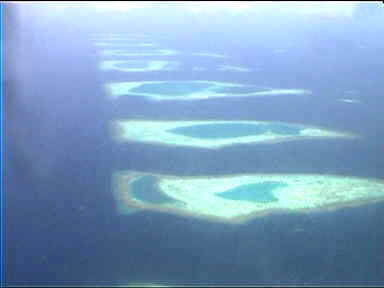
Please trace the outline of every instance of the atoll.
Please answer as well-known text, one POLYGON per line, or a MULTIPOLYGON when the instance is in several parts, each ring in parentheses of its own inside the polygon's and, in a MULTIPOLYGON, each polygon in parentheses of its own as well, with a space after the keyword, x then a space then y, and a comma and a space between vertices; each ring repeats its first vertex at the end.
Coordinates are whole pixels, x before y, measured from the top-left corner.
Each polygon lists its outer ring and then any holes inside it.
POLYGON ((132 209, 149 210, 208 220, 237 224, 244 223, 255 217, 265 216, 274 213, 308 213, 321 210, 325 211, 345 207, 352 207, 384 200, 384 181, 376 179, 351 177, 331 175, 293 174, 253 174, 195 177, 180 177, 131 171, 121 171, 114 174, 114 191, 120 214, 125 214, 127 209, 130 214, 132 209), (225 197, 225 193, 232 193, 231 197, 225 197))
POLYGON ((112 122, 112 137, 118 142, 140 142, 193 147, 213 149, 238 144, 269 144, 308 139, 343 138, 352 139, 359 137, 350 133, 335 131, 307 125, 281 122, 251 121, 156 121, 134 120, 116 120, 112 122))
POLYGON ((108 83, 106 86, 107 93, 112 100, 122 96, 140 96, 147 97, 152 100, 158 101, 169 100, 178 100, 182 101, 207 99, 212 98, 235 97, 261 97, 283 95, 302 95, 311 94, 311 91, 304 89, 280 89, 235 83, 211 81, 191 80, 193 81, 147 81, 125 82, 108 83))

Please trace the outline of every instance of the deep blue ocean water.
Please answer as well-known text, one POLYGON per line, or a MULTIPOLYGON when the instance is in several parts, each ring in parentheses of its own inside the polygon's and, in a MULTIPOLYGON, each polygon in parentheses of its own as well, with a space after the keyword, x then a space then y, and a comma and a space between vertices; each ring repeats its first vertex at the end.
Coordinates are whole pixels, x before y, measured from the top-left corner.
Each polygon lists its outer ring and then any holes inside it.
POLYGON ((158 8, 155 17, 150 17, 140 10, 130 18, 106 12, 88 24, 79 20, 85 11, 81 10, 57 19, 36 17, 44 10, 31 9, 31 16, 18 20, 16 10, 8 14, 13 35, 9 34, 9 58, 18 64, 9 68, 10 77, 7 81, 6 134, 6 280, 8 285, 107 285, 139 282, 181 284, 384 284, 384 203, 361 207, 294 215, 275 215, 255 219, 244 225, 229 225, 152 212, 140 212, 127 216, 118 215, 112 191, 111 174, 118 170, 134 170, 183 176, 197 176, 248 173, 321 173, 354 176, 384 178, 383 82, 384 62, 383 57, 384 41, 376 35, 384 35, 383 18, 362 13, 348 21, 336 19, 318 20, 236 17, 189 17, 158 8), (109 121, 119 118, 165 120, 239 120, 286 121, 349 131, 363 136, 363 140, 308 140, 269 145, 241 145, 215 150, 142 144, 117 144, 111 140, 109 121), (229 81, 268 87, 311 89, 312 95, 287 95, 258 98, 246 97, 189 101, 173 101, 155 102, 142 97, 122 97, 114 103, 106 97, 103 84, 113 81, 171 80, 198 80, 229 81), (184 64, 185 70, 141 73, 103 72, 98 69, 98 48, 90 41, 92 34, 119 33, 147 33, 152 41, 179 51, 207 51, 229 55, 227 60, 194 56, 177 56, 184 64), (208 70, 196 72, 189 68, 196 66, 214 67, 219 60, 222 64, 244 66, 254 69, 250 74, 208 70), (362 104, 351 104, 335 101, 352 94, 360 97, 362 104), (275 49, 288 49, 285 54, 274 53, 275 49), (293 43, 294 49, 285 46, 289 41, 293 43))

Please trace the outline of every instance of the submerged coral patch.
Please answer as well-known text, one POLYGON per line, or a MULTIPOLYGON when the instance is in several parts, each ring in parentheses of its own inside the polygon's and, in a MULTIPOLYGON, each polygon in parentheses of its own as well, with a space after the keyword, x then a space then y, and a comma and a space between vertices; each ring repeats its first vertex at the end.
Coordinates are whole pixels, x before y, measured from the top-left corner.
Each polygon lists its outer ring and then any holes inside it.
POLYGON ((224 58, 228 57, 226 55, 210 52, 193 52, 195 53, 191 53, 191 55, 196 56, 200 56, 214 58, 224 58))
POLYGON ((143 39, 149 39, 149 36, 145 34, 141 34, 121 33, 107 33, 109 34, 102 33, 98 33, 91 36, 90 39, 96 41, 102 41, 104 42, 109 41, 113 42, 128 41, 136 42, 141 41, 147 41, 143 39))
POLYGON ((219 71, 223 71, 236 72, 249 72, 252 71, 248 68, 238 66, 226 65, 219 65, 218 68, 219 71))
POLYGON ((177 70, 180 64, 176 61, 154 60, 109 60, 107 61, 103 61, 100 66, 101 70, 111 70, 125 72, 140 72, 161 71, 170 71, 177 70))
POLYGON ((101 42, 103 41, 97 41, 99 42, 95 42, 94 45, 100 47, 117 47, 115 46, 122 47, 131 47, 138 48, 151 47, 151 48, 156 46, 156 44, 152 43, 144 43, 146 42, 140 43, 135 42, 137 41, 130 43, 129 41, 125 41, 116 43, 115 41, 107 41, 101 42))
POLYGON ((342 102, 352 104, 361 104, 361 100, 359 99, 343 98, 338 99, 339 102, 342 102))
POLYGON ((130 57, 151 56, 166 56, 179 54, 179 52, 175 50, 167 49, 154 49, 142 51, 139 50, 133 51, 125 49, 126 50, 118 49, 110 49, 102 51, 102 55, 105 56, 111 56, 126 57, 124 56, 130 57))

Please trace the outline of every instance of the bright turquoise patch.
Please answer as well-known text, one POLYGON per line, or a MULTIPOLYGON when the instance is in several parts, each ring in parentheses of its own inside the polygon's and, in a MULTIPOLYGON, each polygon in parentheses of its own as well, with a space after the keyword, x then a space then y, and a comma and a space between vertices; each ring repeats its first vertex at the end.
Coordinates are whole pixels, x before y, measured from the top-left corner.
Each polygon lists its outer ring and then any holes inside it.
POLYGON ((277 188, 288 187, 287 183, 270 181, 265 181, 265 182, 242 185, 229 190, 224 192, 217 193, 216 195, 225 199, 230 200, 237 200, 253 202, 264 203, 275 202, 279 199, 275 197, 272 191, 277 188))
POLYGON ((218 124, 207 124, 179 127, 168 130, 166 131, 170 133, 179 134, 190 137, 210 139, 229 138, 242 137, 246 136, 259 135, 263 134, 267 132, 275 133, 283 135, 299 135, 301 129, 281 124, 257 124, 235 123, 220 123, 218 124))
POLYGON ((137 87, 132 88, 130 92, 134 93, 145 94, 156 94, 164 96, 186 96, 186 95, 204 90, 212 86, 213 85, 209 83, 199 82, 165 82, 163 83, 146 83, 141 85, 137 87))
POLYGON ((162 204, 171 203, 177 201, 169 197, 165 194, 161 192, 157 185, 157 177, 153 176, 142 176, 130 183, 129 186, 131 193, 135 199, 142 201, 146 203, 155 204, 162 204))

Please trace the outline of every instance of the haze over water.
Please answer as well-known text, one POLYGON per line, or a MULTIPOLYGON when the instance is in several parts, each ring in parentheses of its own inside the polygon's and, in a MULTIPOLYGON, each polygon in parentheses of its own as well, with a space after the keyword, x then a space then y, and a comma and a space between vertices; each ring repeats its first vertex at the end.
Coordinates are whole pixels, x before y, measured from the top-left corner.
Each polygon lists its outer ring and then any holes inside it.
POLYGON ((178 176, 217 176, 235 174, 271 173, 326 174, 384 179, 384 145, 383 112, 384 39, 384 8, 383 3, 328 3, 324 6, 293 4, 214 3, 202 5, 181 3, 80 5, 58 4, 8 4, 6 52, 8 59, 6 134, 5 193, 7 211, 6 240, 6 280, 9 285, 122 285, 132 283, 193 284, 197 285, 338 284, 380 285, 384 283, 383 242, 384 203, 312 213, 260 217, 242 225, 230 225, 147 210, 125 215, 118 214, 113 191, 112 174, 117 171, 129 170, 178 176), (111 135, 111 121, 120 119, 188 121, 213 120, 238 120, 290 122, 359 134, 359 139, 325 139, 293 141, 270 145, 240 144, 213 150, 194 147, 168 146, 144 143, 116 143, 111 135), (156 101, 140 96, 122 96, 112 101, 105 88, 109 82, 176 81, 198 80, 237 83, 275 89, 306 89, 310 94, 212 98, 184 101, 176 100, 156 101), (167 55, 138 56, 104 55, 105 49, 134 51, 110 41, 111 47, 94 45, 112 34, 139 39, 137 43, 154 43, 138 50, 142 53, 161 49, 178 53, 167 55), (179 62, 172 69, 128 72, 100 69, 103 60, 143 60, 179 62))

